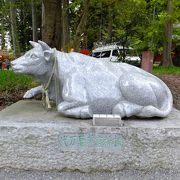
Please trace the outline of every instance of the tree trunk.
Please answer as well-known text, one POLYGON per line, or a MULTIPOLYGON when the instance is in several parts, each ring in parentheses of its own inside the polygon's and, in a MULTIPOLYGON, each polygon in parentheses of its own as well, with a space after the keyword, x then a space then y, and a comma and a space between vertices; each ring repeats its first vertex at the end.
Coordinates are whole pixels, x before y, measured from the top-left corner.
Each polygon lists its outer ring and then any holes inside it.
POLYGON ((89 5, 90 1, 88 0, 84 0, 84 8, 82 16, 79 24, 78 25, 75 36, 74 41, 74 49, 75 51, 79 51, 79 47, 82 33, 84 32, 86 25, 88 15, 89 5))
POLYGON ((4 27, 4 22, 2 21, 1 34, 1 49, 4 49, 5 47, 5 31, 3 27, 4 27))
POLYGON ((63 33, 62 38, 62 49, 66 52, 68 52, 69 48, 70 35, 69 24, 69 0, 63 0, 63 4, 62 17, 62 22, 63 26, 62 27, 63 31, 62 29, 63 32, 62 35, 63 33))
POLYGON ((167 8, 167 12, 168 16, 166 21, 165 24, 165 39, 164 44, 163 57, 162 66, 169 67, 167 66, 171 66, 173 65, 172 62, 171 52, 172 42, 172 37, 173 23, 172 19, 171 15, 172 17, 173 7, 173 0, 168 0, 167 8))
POLYGON ((14 0, 9 0, 10 6, 10 15, 11 27, 11 31, 13 46, 15 59, 16 58, 20 55, 20 46, 18 40, 17 26, 16 19, 16 9, 14 7, 15 3, 14 0))
POLYGON ((32 25, 33 37, 33 41, 37 41, 38 40, 37 33, 37 17, 36 8, 36 4, 34 0, 31 0, 32 10, 32 25))
POLYGON ((111 7, 109 7, 108 12, 108 42, 112 42, 112 30, 113 20, 113 16, 111 7))
POLYGON ((62 20, 61 16, 62 14, 61 12, 62 8, 62 4, 61 0, 43 0, 42 5, 42 40, 46 42, 49 46, 54 47, 55 47, 60 50, 61 48, 61 36, 62 28, 61 23, 62 25, 62 20))
POLYGON ((88 45, 87 47, 88 42, 88 38, 87 31, 85 29, 84 33, 82 47, 84 49, 88 49, 88 45))

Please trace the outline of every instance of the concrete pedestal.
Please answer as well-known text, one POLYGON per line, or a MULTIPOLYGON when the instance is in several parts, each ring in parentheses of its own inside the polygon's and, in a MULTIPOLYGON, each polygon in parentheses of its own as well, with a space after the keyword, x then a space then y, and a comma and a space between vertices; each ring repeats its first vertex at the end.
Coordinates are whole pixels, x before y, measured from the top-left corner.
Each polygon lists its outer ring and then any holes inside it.
POLYGON ((154 118, 149 120, 135 119, 124 120, 124 127, 92 126, 92 120, 80 120, 63 117, 58 114, 55 109, 47 112, 42 106, 40 101, 20 101, 0 112, 0 168, 14 168, 30 170, 40 170, 47 171, 56 170, 61 171, 65 170, 72 171, 78 170, 82 172, 99 171, 104 171, 141 170, 150 171, 164 169, 180 172, 180 112, 174 109, 170 115, 164 119, 158 119, 154 118))

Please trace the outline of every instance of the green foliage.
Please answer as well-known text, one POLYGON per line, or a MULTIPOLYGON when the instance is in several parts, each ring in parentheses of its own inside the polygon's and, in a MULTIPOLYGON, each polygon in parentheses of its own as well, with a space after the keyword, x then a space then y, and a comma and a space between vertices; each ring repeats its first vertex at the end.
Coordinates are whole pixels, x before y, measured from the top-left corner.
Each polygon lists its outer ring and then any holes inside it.
MULTIPOLYGON (((29 50, 29 41, 32 40, 32 16, 31 11, 32 11, 30 7, 31 7, 31 1, 27 0, 16 0, 15 4, 14 5, 17 11, 17 17, 18 35, 18 39, 20 44, 20 48, 21 52, 25 52, 25 51, 29 50)), ((37 11, 38 17, 38 27, 41 27, 41 0, 36 0, 37 11)), ((38 36, 40 37, 40 35, 38 32, 38 36)))
MULTIPOLYGON (((156 53, 162 52, 163 48, 164 36, 164 25, 167 18, 172 18, 174 23, 180 23, 180 0, 173 0, 174 4, 174 10, 172 16, 167 15, 166 11, 167 1, 163 0, 89 0, 90 4, 87 23, 84 31, 81 35, 82 42, 87 36, 88 42, 87 43, 88 48, 92 48, 94 42, 110 42, 109 33, 109 17, 111 17, 112 23, 112 42, 117 41, 121 43, 126 46, 131 46, 140 52, 141 51, 149 49, 156 53)), ((18 33, 21 51, 27 51, 29 48, 29 40, 32 40, 31 4, 29 0, 14 0, 14 7, 16 8, 17 18, 18 33)), ((84 5, 83 0, 73 0, 69 2, 69 20, 71 36, 71 41, 73 40, 76 33, 77 28, 82 16, 84 5)), ((8 1, 1 0, 0 3, 1 8, 0 11, 0 21, 3 23, 0 23, 0 34, 10 29, 9 10, 9 6, 8 1)), ((41 39, 41 12, 42 8, 41 6, 42 0, 36 0, 36 7, 38 15, 38 38, 41 39)), ((180 35, 180 30, 175 28, 173 33, 174 37, 174 42, 179 42, 178 35, 180 35)))
POLYGON ((170 74, 176 75, 180 75, 180 68, 178 67, 173 66, 171 67, 166 67, 158 66, 154 66, 153 69, 153 74, 157 75, 170 74))
MULTIPOLYGON (((32 22, 31 5, 31 1, 29 0, 13 0, 15 1, 11 1, 12 7, 16 9, 17 32, 16 37, 17 35, 17 39, 20 45, 20 51, 23 52, 27 51, 29 48, 29 41, 32 40, 32 22)), ((1 40, 4 40, 4 32, 8 32, 7 31, 11 33, 11 28, 10 13, 10 9, 9 0, 8 1, 0 0, 0 25, 0 33, 3 39, 1 40)), ((36 0, 37 16, 38 14, 37 20, 38 18, 38 28, 40 29, 41 27, 41 0, 36 0)), ((38 31, 38 36, 40 40, 41 36, 40 31, 38 31)), ((11 36, 11 40, 12 41, 12 37, 11 36)), ((12 43, 11 41, 11 45, 12 45, 12 43)))
POLYGON ((10 28, 10 22, 8 14, 9 14, 9 10, 8 12, 9 7, 8 3, 5 3, 5 1, 0 0, 0 8, 1 6, 0 11, 0 29, 1 41, 2 49, 6 48, 5 47, 5 38, 4 40, 5 36, 5 32, 7 32, 10 28))
POLYGON ((122 1, 118 1, 116 4, 116 13, 114 21, 115 25, 114 24, 115 29, 114 30, 116 38, 114 38, 120 41, 120 42, 126 46, 131 45, 134 43, 137 44, 137 42, 133 42, 133 40, 137 39, 142 39, 143 34, 145 29, 147 28, 148 22, 146 7, 146 3, 145 1, 141 1, 127 0, 128 1, 124 0, 122 1))
POLYGON ((36 85, 36 81, 35 83, 32 78, 28 76, 22 75, 18 75, 16 74, 12 71, 0 70, 0 92, 6 91, 7 92, 13 92, 13 91, 18 89, 20 90, 27 89, 36 85))

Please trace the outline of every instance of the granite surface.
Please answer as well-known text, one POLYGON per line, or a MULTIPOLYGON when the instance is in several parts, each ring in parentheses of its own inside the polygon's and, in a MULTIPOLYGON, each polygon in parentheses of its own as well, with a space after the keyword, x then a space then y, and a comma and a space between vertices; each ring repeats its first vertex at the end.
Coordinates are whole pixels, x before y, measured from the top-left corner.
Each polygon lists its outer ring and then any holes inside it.
POLYGON ((41 102, 37 101, 19 101, 19 102, 7 108, 0 112, 0 168, 11 168, 27 170, 50 171, 55 170, 62 171, 66 170, 71 171, 77 170, 82 172, 103 171, 107 171, 111 172, 125 170, 141 170, 145 171, 164 170, 169 170, 179 172, 180 168, 180 112, 174 108, 169 117, 163 119, 155 118, 147 120, 139 119, 124 119, 124 127, 98 126, 92 126, 92 120, 78 120, 60 116, 54 109, 48 111, 43 108, 41 102))

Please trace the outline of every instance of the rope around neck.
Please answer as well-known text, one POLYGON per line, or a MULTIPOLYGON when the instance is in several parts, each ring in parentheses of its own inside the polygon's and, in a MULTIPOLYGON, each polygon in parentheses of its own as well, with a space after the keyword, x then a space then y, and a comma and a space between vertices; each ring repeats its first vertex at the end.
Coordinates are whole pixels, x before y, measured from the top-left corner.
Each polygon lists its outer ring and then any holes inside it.
POLYGON ((57 68, 58 68, 57 64, 58 66, 57 61, 57 57, 55 52, 57 51, 55 49, 54 52, 54 62, 50 77, 49 77, 48 81, 46 85, 42 85, 43 89, 42 95, 42 99, 43 107, 44 105, 47 109, 51 109, 50 99, 49 98, 48 89, 54 75, 55 81, 55 85, 56 87, 55 86, 56 100, 57 103, 57 90, 56 92, 57 86, 57 78, 55 78, 55 73, 57 68))

